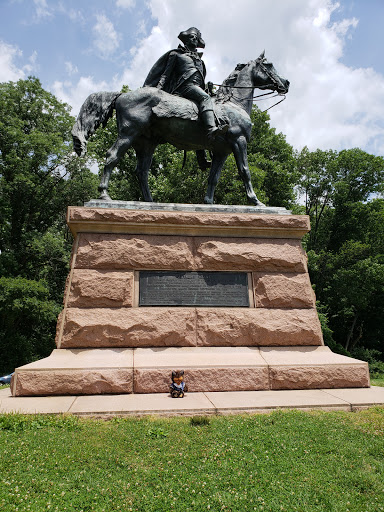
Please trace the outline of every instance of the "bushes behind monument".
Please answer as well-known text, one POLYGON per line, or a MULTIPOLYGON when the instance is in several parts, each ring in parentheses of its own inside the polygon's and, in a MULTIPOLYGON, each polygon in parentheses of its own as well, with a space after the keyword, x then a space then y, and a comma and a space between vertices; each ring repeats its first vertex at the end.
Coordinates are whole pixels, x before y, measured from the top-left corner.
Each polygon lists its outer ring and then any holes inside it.
POLYGON ((57 316, 60 311, 60 306, 49 298, 49 290, 44 280, 39 282, 18 277, 0 277, 0 352, 2 356, 0 362, 0 375, 12 372, 17 365, 24 364, 37 359, 48 356, 55 347, 54 338, 57 316))

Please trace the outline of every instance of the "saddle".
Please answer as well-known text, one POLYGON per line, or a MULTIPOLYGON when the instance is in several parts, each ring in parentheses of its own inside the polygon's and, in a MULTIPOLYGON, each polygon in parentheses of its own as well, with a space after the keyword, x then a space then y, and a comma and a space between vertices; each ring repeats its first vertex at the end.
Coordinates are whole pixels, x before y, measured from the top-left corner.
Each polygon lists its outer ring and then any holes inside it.
MULTIPOLYGON (((194 121, 199 121, 199 113, 198 106, 191 100, 178 96, 167 93, 162 93, 161 100, 156 106, 152 108, 153 113, 158 117, 163 118, 170 118, 174 117, 194 121)), ((227 116, 223 111, 221 105, 214 103, 214 112, 219 124, 228 124, 229 120, 227 116)))

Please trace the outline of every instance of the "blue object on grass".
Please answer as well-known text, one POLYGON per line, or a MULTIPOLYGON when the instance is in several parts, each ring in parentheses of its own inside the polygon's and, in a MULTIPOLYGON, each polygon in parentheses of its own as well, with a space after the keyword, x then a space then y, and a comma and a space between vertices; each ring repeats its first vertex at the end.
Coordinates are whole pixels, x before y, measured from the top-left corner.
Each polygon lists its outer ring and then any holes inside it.
POLYGON ((8 384, 12 381, 11 380, 13 373, 10 374, 2 377, 0 377, 0 384, 8 384))

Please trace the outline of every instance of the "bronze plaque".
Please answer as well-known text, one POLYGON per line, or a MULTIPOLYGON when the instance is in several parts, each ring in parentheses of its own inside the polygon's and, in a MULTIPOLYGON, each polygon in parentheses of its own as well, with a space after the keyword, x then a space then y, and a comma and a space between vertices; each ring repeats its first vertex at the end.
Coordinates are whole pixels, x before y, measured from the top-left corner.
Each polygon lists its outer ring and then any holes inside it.
POLYGON ((186 306, 249 307, 248 282, 247 273, 243 272, 167 271, 140 271, 139 280, 139 306, 186 306))

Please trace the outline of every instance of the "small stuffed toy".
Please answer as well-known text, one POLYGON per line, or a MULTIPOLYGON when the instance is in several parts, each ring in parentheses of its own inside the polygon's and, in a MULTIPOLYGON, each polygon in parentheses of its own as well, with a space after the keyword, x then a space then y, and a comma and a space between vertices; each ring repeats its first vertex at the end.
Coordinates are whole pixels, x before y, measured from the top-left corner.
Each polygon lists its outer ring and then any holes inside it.
POLYGON ((172 399, 173 398, 183 398, 186 391, 188 391, 188 388, 184 381, 184 371, 182 370, 173 370, 172 373, 172 382, 170 386, 170 391, 172 399))

